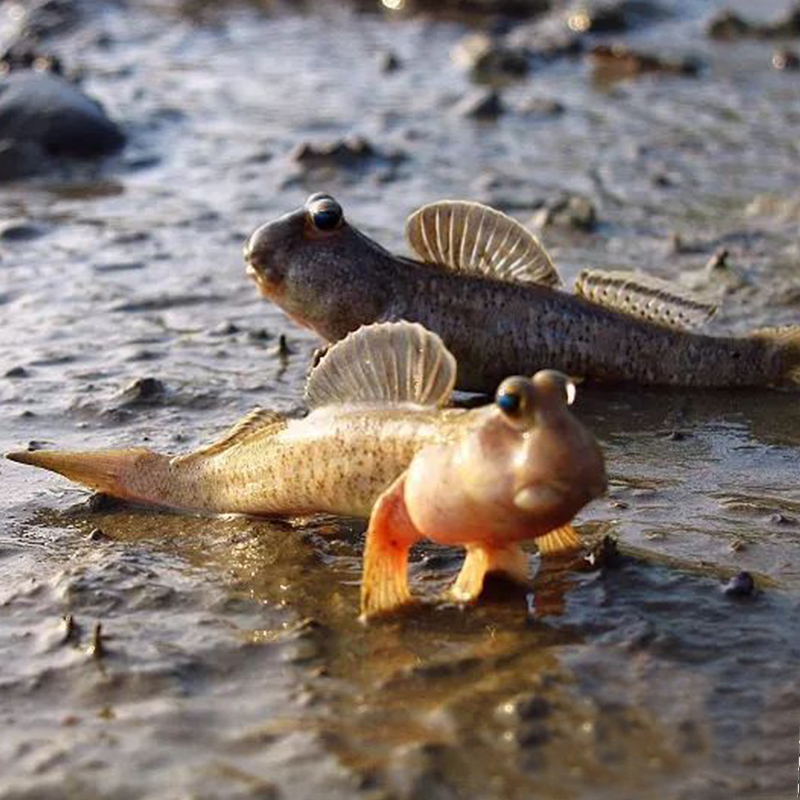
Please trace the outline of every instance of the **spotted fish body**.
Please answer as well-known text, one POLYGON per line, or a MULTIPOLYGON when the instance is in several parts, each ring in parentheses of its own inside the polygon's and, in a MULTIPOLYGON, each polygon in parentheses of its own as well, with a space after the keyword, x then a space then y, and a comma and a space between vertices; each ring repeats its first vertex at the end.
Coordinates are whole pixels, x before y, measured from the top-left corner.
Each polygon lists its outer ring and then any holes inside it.
POLYGON ((256 410, 218 441, 189 454, 173 457, 141 449, 73 452, 41 450, 10 453, 11 460, 49 469, 99 491, 136 502, 197 512, 272 515, 297 515, 320 512, 367 517, 377 496, 405 469, 417 451, 428 444, 448 442, 481 421, 483 410, 443 409, 455 379, 455 362, 437 338, 415 325, 376 326, 354 335, 331 351, 312 373, 306 392, 312 409, 303 419, 287 419, 273 412, 256 410), (362 382, 345 380, 355 367, 362 382), (365 357, 367 364, 358 365, 357 356, 365 357), (386 357, 390 364, 380 364, 380 357, 386 357), (417 381, 414 370, 426 379, 417 381))
POLYGON ((263 294, 299 322, 333 343, 361 325, 384 320, 411 320, 439 334, 459 363, 459 388, 490 393, 508 374, 532 374, 541 368, 554 368, 567 374, 615 382, 710 387, 733 386, 794 386, 800 384, 800 327, 766 329, 745 337, 710 336, 696 331, 714 311, 714 305, 688 296, 685 291, 655 279, 618 272, 586 271, 571 294, 556 287, 560 280, 548 255, 535 237, 509 217, 475 203, 444 201, 424 207, 409 219, 406 234, 420 261, 393 255, 347 223, 338 203, 327 195, 313 195, 303 207, 257 229, 244 247, 248 270, 263 294))

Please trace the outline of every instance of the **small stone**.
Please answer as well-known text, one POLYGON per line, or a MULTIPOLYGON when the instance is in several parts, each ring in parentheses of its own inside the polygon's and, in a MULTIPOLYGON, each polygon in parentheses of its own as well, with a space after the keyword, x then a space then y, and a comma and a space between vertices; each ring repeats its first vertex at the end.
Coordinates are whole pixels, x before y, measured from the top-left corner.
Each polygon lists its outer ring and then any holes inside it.
POLYGON ((454 48, 452 56, 455 63, 469 71, 472 81, 497 85, 527 76, 530 66, 527 51, 523 48, 511 47, 503 44, 496 39, 484 33, 478 33, 467 36, 454 48))
POLYGON ((800 69, 800 58, 796 52, 788 50, 780 50, 775 52, 772 56, 771 62, 774 69, 781 71, 796 71, 800 69))
POLYGON ((724 10, 709 21, 707 28, 707 35, 711 38, 722 40, 730 40, 746 36, 752 32, 752 26, 745 20, 735 13, 729 10, 724 10))
POLYGON ((29 376, 29 372, 25 368, 21 366, 11 368, 4 373, 4 377, 9 378, 25 378, 29 376))
POLYGON ((92 639, 89 649, 89 655, 96 659, 103 659, 107 654, 107 649, 105 645, 101 622, 97 622, 93 628, 92 639))
POLYGON ((93 542, 98 542, 107 541, 109 537, 99 528, 95 528, 88 534, 87 539, 93 542))
POLYGON ((27 221, 9 221, 0 226, 0 240, 4 242, 26 242, 38 238, 44 234, 44 229, 40 226, 34 223, 27 221))
POLYGON ((750 597, 755 593, 756 589, 754 580, 751 574, 746 571, 742 571, 730 579, 723 587, 723 592, 726 596, 733 597, 750 597))
POLYGON ((379 70, 385 74, 391 74, 401 69, 403 65, 399 57, 392 50, 387 50, 379 53, 379 70))
POLYGON ((230 321, 227 321, 212 329, 210 333, 215 336, 229 336, 237 334, 240 332, 240 328, 234 323, 230 321))
POLYGON ((534 215, 531 221, 532 226, 540 229, 548 227, 563 227, 591 233, 597 225, 597 216, 595 206, 591 200, 583 196, 570 194, 562 196, 548 203, 534 215))
POLYGON ((728 260, 730 254, 726 248, 719 248, 713 255, 705 265, 706 271, 723 270, 729 267, 728 260))
POLYGON ((163 397, 166 391, 164 384, 158 379, 151 377, 137 378, 125 388, 121 393, 121 397, 124 402, 131 405, 140 404, 152 403, 163 397))
POLYGON ((747 549, 747 543, 740 539, 737 539, 730 543, 729 549, 733 552, 741 552, 747 549))
POLYGON ((496 119, 504 113, 504 107, 499 93, 493 90, 483 90, 479 89, 466 95, 455 105, 454 110, 460 116, 473 119, 488 120, 496 119))

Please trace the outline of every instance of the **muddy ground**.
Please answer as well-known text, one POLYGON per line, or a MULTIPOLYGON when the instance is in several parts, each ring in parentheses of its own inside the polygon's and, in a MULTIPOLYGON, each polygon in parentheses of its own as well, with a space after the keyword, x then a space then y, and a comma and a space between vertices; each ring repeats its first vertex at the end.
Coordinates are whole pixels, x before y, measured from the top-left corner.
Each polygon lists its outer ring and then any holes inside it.
MULTIPOLYGON (((60 798, 332 798, 456 800, 460 798, 786 798, 796 793, 800 696, 800 408, 796 394, 764 391, 693 392, 584 387, 576 408, 606 447, 611 478, 610 496, 585 509, 578 526, 587 537, 614 536, 623 554, 596 563, 556 564, 540 569, 530 593, 503 588, 474 610, 440 607, 367 629, 356 622, 363 525, 333 520, 286 522, 191 517, 104 505, 52 475, 0 462, 0 799, 60 798), (756 594, 733 597, 722 586, 743 569, 756 576, 756 594)), ((314 340, 260 298, 244 274, 240 247, 252 228, 321 189, 336 194, 349 218, 388 247, 401 250, 404 217, 418 205, 444 196, 482 199, 536 224, 568 281, 586 266, 638 268, 720 297, 719 331, 800 321, 799 72, 780 68, 800 41, 752 36, 725 42, 708 37, 705 26, 724 5, 708 0, 663 0, 638 7, 625 30, 593 33, 543 56, 542 30, 565 32, 561 9, 537 20, 482 15, 370 12, 339 4, 153 3, 50 3, 71 17, 41 39, 127 132, 127 148, 98 164, 61 164, 34 178, 0 185, 0 448, 36 443, 75 447, 141 444, 176 452, 208 440, 255 405, 295 411, 314 340), (490 28, 508 49, 527 41, 526 74, 488 74, 499 87, 500 107, 452 51, 469 35, 490 28), (668 61, 666 69, 612 68, 587 53, 597 43, 625 45, 668 61)), ((413 581, 431 598, 454 577, 461 556, 442 548, 414 552, 413 581)), ((785 3, 741 3, 738 11, 767 23, 786 16, 785 3)), ((0 33, 12 38, 22 5, 2 3, 0 33)))

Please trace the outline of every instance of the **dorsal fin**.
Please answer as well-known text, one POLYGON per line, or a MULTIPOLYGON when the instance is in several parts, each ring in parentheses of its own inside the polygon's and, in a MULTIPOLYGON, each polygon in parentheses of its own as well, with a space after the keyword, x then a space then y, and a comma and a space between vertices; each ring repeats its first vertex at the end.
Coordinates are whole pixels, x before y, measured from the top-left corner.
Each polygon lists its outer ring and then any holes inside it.
POLYGON ((311 373, 306 386, 305 396, 309 408, 356 403, 410 403, 426 406, 440 406, 446 404, 456 380, 456 361, 439 337, 419 324, 401 321, 363 326, 332 346, 311 373))
POLYGON ((240 444, 257 434, 262 436, 268 433, 276 433, 286 427, 287 421, 279 412, 256 408, 240 420, 222 436, 218 439, 189 453, 172 458, 172 464, 184 464, 191 461, 216 455, 240 444))
POLYGON ((518 222, 505 214, 476 202, 444 200, 423 206, 409 217, 406 226, 406 237, 412 249, 425 262, 442 266, 454 271, 478 274, 507 281, 555 286, 560 284, 560 278, 544 248, 535 235, 518 222))
POLYGON ((672 328, 681 329, 693 329, 702 326, 716 311, 716 303, 697 297, 683 289, 660 279, 624 271, 584 270, 575 283, 575 293, 594 303, 672 328))

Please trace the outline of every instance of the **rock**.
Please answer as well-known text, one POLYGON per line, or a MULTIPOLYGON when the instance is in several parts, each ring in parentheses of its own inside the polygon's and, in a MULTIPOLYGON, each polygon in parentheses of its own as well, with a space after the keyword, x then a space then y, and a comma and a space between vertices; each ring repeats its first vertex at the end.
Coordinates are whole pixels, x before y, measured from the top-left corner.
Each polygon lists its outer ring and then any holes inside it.
POLYGON ((699 64, 696 59, 688 58, 677 60, 667 60, 658 56, 631 49, 622 45, 604 45, 593 47, 592 56, 595 67, 595 76, 607 80, 611 80, 651 73, 663 73, 681 76, 693 77, 699 73, 699 64))
POLYGON ((166 389, 163 383, 155 378, 148 377, 136 379, 121 392, 120 398, 123 402, 123 405, 130 405, 149 404, 159 401, 166 394, 166 389))
POLYGON ((570 228, 586 232, 590 232, 595 229, 597 222, 597 216, 595 206, 589 198, 575 194, 567 194, 545 204, 543 208, 536 212, 531 221, 532 226, 539 229, 550 227, 557 227, 570 228))
POLYGON ((453 49, 452 56, 454 62, 468 71, 472 81, 494 85, 501 85, 526 76, 530 68, 527 50, 521 47, 514 47, 506 45, 496 38, 483 33, 476 33, 466 37, 453 49))
POLYGON ((761 38, 775 38, 792 37, 800 35, 800 3, 792 7, 784 18, 765 24, 752 23, 730 10, 724 10, 710 20, 707 26, 707 35, 712 38, 723 40, 731 40, 748 37, 761 38))
POLYGON ((780 71, 797 71, 800 67, 800 58, 796 52, 786 49, 776 51, 773 55, 771 61, 773 68, 780 71))
POLYGON ((307 169, 311 169, 319 167, 333 167, 345 169, 353 169, 375 160, 380 160, 395 163, 405 160, 405 155, 398 152, 383 152, 374 147, 367 139, 361 136, 352 136, 341 139, 318 143, 302 142, 293 149, 289 156, 290 160, 307 169))
POLYGON ((662 19, 669 16, 669 12, 661 6, 647 0, 618 0, 614 2, 597 2, 575 6, 567 11, 567 25, 571 30, 581 33, 616 33, 623 32, 646 23, 662 19))
POLYGON ((493 90, 479 89, 464 96, 454 107, 454 111, 461 116, 469 118, 487 120, 496 119, 503 114, 505 110, 499 93, 493 90))
POLYGON ((707 25, 707 35, 711 38, 722 40, 732 40, 752 34, 752 28, 750 24, 736 13, 729 10, 724 10, 712 18, 707 25))
POLYGON ((733 577, 724 585, 722 590, 725 595, 731 597, 750 597, 755 593, 756 589, 755 583, 750 573, 743 571, 733 577))
MULTIPOLYGON (((456 12, 485 16, 501 15, 511 17, 530 17, 545 13, 550 9, 550 0, 408 0, 397 5, 404 10, 446 14, 456 12)), ((370 6, 374 6, 374 0, 370 0, 370 6)))
POLYGON ((402 68, 402 62, 398 56, 391 50, 381 51, 378 57, 378 62, 380 71, 385 74, 389 74, 397 71, 402 68))
POLYGON ((53 74, 24 70, 11 73, 0 78, 0 179, 16 178, 46 170, 49 166, 47 158, 92 158, 107 155, 120 149, 126 140, 118 126, 107 117, 100 105, 69 82, 53 74))
POLYGON ((0 241, 7 242, 26 242, 37 238, 44 234, 44 229, 40 226, 26 220, 11 221, 0 224, 0 241))

